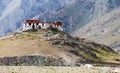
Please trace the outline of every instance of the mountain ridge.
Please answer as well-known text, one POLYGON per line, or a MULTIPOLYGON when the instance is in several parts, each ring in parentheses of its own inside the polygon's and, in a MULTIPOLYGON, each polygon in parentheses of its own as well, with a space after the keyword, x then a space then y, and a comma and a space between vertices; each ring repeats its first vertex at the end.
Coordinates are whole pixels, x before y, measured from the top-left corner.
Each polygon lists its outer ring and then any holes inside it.
POLYGON ((116 42, 120 40, 119 37, 120 36, 119 33, 119 25, 120 21, 119 23, 120 15, 120 8, 117 8, 117 9, 101 17, 100 17, 97 19, 93 21, 92 21, 86 25, 82 28, 74 32, 76 33, 73 33, 74 35, 77 34, 76 36, 87 38, 90 40, 93 40, 97 42, 105 44, 109 46, 115 50, 117 50, 114 48, 118 48, 119 51, 119 41, 118 43, 116 42), (113 45, 115 44, 115 41, 117 45, 113 45), (79 32, 79 36, 78 34, 79 32))

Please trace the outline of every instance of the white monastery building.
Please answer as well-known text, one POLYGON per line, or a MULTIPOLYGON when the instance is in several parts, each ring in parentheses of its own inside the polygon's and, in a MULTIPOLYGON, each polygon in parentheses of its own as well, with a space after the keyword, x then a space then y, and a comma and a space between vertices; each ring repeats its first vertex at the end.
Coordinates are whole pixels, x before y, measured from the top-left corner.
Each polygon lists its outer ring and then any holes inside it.
POLYGON ((62 31, 63 30, 62 27, 62 22, 41 22, 38 20, 26 20, 23 25, 23 32, 24 30, 33 29, 46 29, 51 26, 54 28, 58 28, 57 29, 62 31))

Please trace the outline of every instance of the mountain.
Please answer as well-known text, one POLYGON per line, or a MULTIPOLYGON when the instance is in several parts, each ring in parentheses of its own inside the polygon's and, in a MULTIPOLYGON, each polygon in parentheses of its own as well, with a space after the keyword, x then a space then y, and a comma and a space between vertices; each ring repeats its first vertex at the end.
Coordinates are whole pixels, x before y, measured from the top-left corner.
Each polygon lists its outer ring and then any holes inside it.
POLYGON ((27 19, 30 19, 35 16, 39 14, 45 13, 49 11, 55 11, 60 9, 73 2, 75 0, 1 0, 0 3, 0 36, 3 36, 7 34, 8 32, 12 32, 16 30, 21 27, 23 22, 27 19))
POLYGON ((117 8, 120 6, 120 1, 116 0, 98 0, 100 1, 92 0, 75 0, 73 3, 68 5, 60 10, 56 12, 52 11, 53 12, 49 12, 42 14, 39 15, 39 20, 42 20, 44 17, 46 20, 55 21, 62 21, 64 25, 63 24, 64 30, 65 31, 71 33, 77 29, 79 29, 91 21, 99 17, 104 15, 117 8))
POLYGON ((115 63, 119 64, 119 61, 116 61, 116 59, 119 59, 119 55, 110 48, 109 47, 102 44, 100 44, 81 38, 73 37, 61 31, 60 31, 52 28, 47 30, 43 30, 35 31, 29 30, 22 32, 20 32, 12 33, 5 37, 0 40, 0 45, 3 45, 1 46, 0 47, 1 48, 0 55, 0 65, 33 65, 48 66, 52 65, 63 66, 77 66, 81 63, 94 63, 96 62, 115 63))
POLYGON ((88 38, 89 40, 93 40, 100 43, 105 44, 109 46, 115 50, 118 49, 119 52, 120 46, 120 37, 119 39, 120 35, 120 20, 119 22, 120 18, 120 8, 118 8, 114 10, 113 11, 106 14, 101 17, 98 18, 90 22, 86 25, 80 29, 75 31, 73 34, 73 35, 81 37, 88 38))
POLYGON ((71 33, 71 32, 75 31, 75 30, 80 28, 96 18, 101 16, 119 7, 120 5, 120 1, 118 0, 84 0, 18 0, 1 0, 0 5, 0 36, 3 36, 10 32, 16 31, 17 29, 21 27, 23 22, 27 19, 39 19, 41 21, 62 21, 63 23, 64 31, 71 33))
POLYGON ((98 18, 92 21, 80 29, 75 31, 73 34, 80 37, 88 38, 89 40, 93 40, 100 43, 105 44, 109 46, 118 52, 120 52, 120 37, 119 39, 120 35, 120 20, 119 22, 120 18, 120 8, 118 8, 116 9, 111 12, 107 13, 101 17, 98 18))

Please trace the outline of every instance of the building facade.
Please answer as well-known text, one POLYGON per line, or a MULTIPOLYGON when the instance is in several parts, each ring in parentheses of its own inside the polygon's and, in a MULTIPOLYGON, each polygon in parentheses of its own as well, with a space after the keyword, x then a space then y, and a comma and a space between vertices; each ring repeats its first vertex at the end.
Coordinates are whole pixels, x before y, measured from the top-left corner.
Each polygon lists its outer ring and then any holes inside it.
POLYGON ((56 28, 57 28, 57 29, 62 31, 63 30, 62 27, 62 22, 41 22, 38 20, 26 20, 23 25, 23 32, 24 30, 33 29, 46 29, 51 26, 51 27, 56 28))

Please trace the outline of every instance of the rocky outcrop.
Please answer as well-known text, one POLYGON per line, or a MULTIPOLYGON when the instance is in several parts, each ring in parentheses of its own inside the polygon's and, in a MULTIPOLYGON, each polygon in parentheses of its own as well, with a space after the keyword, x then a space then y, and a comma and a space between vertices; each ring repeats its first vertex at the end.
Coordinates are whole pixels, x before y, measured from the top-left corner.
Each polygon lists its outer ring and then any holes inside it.
POLYGON ((36 55, 32 56, 20 56, 10 57, 6 57, 0 58, 0 65, 3 66, 65 66, 65 61, 63 59, 59 58, 57 59, 52 57, 48 57, 36 55))
POLYGON ((79 62, 87 61, 88 62, 92 60, 93 61, 100 60, 99 56, 98 55, 98 54, 102 54, 101 55, 105 53, 107 54, 107 52, 115 54, 115 52, 109 47, 103 44, 99 44, 93 41, 87 40, 84 38, 73 37, 68 34, 66 34, 62 32, 58 31, 56 34, 55 31, 54 31, 48 30, 50 31, 46 31, 43 35, 40 36, 42 36, 40 39, 41 39, 43 40, 43 38, 41 38, 44 37, 44 39, 45 40, 49 41, 49 43, 58 48, 73 54, 74 55, 78 56, 79 58, 79 62), (91 58, 93 59, 90 59, 91 58))

